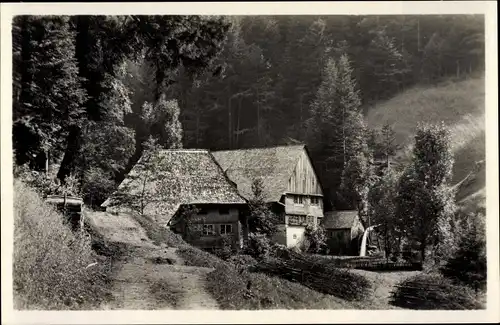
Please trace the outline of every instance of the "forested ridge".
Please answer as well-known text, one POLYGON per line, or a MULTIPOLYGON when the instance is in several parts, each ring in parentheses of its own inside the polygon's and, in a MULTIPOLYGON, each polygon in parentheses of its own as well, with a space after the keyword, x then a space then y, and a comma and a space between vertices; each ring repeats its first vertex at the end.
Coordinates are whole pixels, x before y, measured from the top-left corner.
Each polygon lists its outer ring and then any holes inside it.
POLYGON ((43 171, 47 168, 59 180, 75 179, 81 194, 93 205, 101 203, 117 185, 141 155, 147 140, 152 137, 164 148, 194 148, 229 149, 302 142, 308 145, 326 192, 335 206, 363 209, 360 203, 366 201, 372 159, 388 159, 394 152, 390 124, 383 130, 369 130, 364 121, 364 114, 376 102, 387 99, 417 84, 432 84, 448 78, 462 79, 484 70, 484 18, 475 15, 415 16, 249 16, 233 17, 169 16, 16 16, 13 23, 13 143, 17 165, 28 164, 32 170, 43 171))

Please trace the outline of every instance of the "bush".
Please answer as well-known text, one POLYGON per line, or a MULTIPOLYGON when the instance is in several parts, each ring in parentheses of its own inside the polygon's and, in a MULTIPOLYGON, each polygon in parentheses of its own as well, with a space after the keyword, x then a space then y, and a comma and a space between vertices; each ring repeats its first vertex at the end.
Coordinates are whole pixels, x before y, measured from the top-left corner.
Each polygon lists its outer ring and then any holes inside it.
POLYGON ((473 291, 466 287, 461 286, 457 286, 447 279, 438 275, 422 274, 406 279, 396 286, 396 290, 391 295, 391 304, 404 308, 426 310, 459 310, 478 309, 482 308, 473 291))
POLYGON ((327 238, 323 228, 321 227, 317 227, 315 228, 311 226, 307 226, 305 230, 304 237, 303 242, 302 240, 301 247, 302 251, 309 253, 320 254, 324 254, 327 250, 327 246, 326 242, 327 238))
POLYGON ((241 268, 249 270, 250 269, 256 265, 257 265, 257 260, 252 257, 252 256, 248 255, 240 254, 242 255, 237 255, 231 256, 228 260, 228 262, 234 265, 238 268, 241 268))
POLYGON ((64 186, 60 183, 59 179, 50 177, 44 172, 30 170, 26 164, 21 166, 16 166, 14 170, 14 176, 28 186, 40 196, 44 197, 48 195, 61 195, 65 193, 71 196, 79 196, 81 192, 78 179, 75 175, 70 175, 66 177, 64 186))
POLYGON ((219 243, 220 248, 216 248, 213 253, 218 257, 223 260, 228 260, 234 253, 233 249, 232 240, 229 236, 222 236, 220 239, 219 243))
POLYGON ((244 250, 244 253, 249 255, 257 259, 263 259, 270 255, 271 249, 271 243, 269 239, 266 235, 258 233, 250 233, 248 237, 248 241, 247 245, 244 250))
POLYGON ((477 291, 486 289, 487 274, 486 247, 484 229, 474 225, 462 238, 456 251, 451 258, 449 258, 444 266, 439 269, 442 275, 448 278, 456 284, 466 285, 477 291))
POLYGON ((13 266, 14 305, 16 309, 89 309, 99 305, 108 293, 108 275, 110 268, 107 260, 99 257, 92 251, 90 237, 84 233, 74 233, 63 223, 64 218, 51 207, 45 204, 35 192, 21 181, 15 179, 14 190, 14 243, 13 266))

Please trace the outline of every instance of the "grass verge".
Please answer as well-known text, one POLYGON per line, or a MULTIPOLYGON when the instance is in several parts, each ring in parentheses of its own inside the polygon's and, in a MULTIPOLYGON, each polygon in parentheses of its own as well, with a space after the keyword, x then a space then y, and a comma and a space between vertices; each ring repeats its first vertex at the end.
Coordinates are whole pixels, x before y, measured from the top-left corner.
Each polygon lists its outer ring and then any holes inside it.
POLYGON ((191 266, 206 267, 214 268, 223 264, 225 264, 225 262, 214 255, 197 248, 190 246, 186 245, 177 249, 176 253, 184 260, 185 265, 191 266))
POLYGON ((108 276, 111 271, 111 266, 108 258, 98 256, 92 251, 90 237, 84 233, 73 233, 63 222, 63 216, 49 206, 30 188, 17 179, 14 185, 14 245, 13 264, 14 308, 20 310, 50 310, 73 309, 90 309, 99 306, 101 302, 110 297, 108 276))
POLYGON ((151 239, 155 245, 165 244, 172 247, 179 247, 186 246, 187 244, 180 235, 174 233, 169 229, 161 226, 149 216, 141 216, 133 213, 133 217, 140 225, 145 231, 149 239, 151 239))

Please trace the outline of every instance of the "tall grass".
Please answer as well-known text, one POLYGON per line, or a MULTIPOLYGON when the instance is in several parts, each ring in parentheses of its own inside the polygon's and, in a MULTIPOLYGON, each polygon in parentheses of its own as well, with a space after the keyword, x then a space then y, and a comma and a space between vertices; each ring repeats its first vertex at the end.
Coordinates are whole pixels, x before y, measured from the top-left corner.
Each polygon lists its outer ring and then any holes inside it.
POLYGON ((98 306, 101 301, 107 297, 108 289, 107 277, 110 267, 106 260, 97 257, 91 248, 91 241, 89 237, 83 234, 75 234, 64 224, 62 216, 44 202, 33 190, 17 179, 14 185, 14 243, 13 266, 14 308, 19 309, 53 310, 68 309, 87 309, 98 306))

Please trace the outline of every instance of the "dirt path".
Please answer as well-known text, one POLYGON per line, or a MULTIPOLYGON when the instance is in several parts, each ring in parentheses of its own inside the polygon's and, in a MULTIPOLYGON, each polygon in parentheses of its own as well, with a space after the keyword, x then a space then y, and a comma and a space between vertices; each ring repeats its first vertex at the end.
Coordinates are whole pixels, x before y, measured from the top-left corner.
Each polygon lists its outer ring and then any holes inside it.
POLYGON ((218 309, 217 302, 205 291, 205 284, 206 274, 213 270, 209 268, 185 266, 175 252, 175 248, 164 248, 149 245, 141 247, 136 247, 132 253, 124 260, 117 263, 113 278, 112 300, 103 306, 103 309, 144 310, 179 309, 183 310, 190 309, 218 309))
POLYGON ((369 300, 369 309, 385 310, 390 309, 403 309, 395 306, 389 304, 391 293, 394 290, 397 283, 409 277, 419 274, 421 271, 411 271, 389 272, 374 272, 356 269, 353 269, 352 271, 366 277, 373 284, 373 293, 369 300))
POLYGON ((126 256, 114 264, 112 276, 112 300, 101 306, 104 310, 114 309, 137 310, 180 309, 218 309, 217 303, 205 290, 206 275, 214 269, 209 268, 185 266, 181 258, 177 256, 175 248, 154 245, 146 232, 134 218, 127 214, 111 214, 104 212, 92 212, 86 217, 95 230, 110 242, 123 244, 128 247, 126 256))

